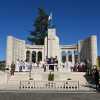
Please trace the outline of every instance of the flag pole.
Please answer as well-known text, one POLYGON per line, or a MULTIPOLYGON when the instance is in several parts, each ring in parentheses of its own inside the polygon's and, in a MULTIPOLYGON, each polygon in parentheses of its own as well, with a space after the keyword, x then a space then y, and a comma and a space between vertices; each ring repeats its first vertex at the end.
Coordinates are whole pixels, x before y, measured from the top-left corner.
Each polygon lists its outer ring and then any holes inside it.
POLYGON ((47 60, 48 58, 48 28, 47 30, 47 60))
MULTIPOLYGON (((51 12, 48 18, 48 28, 52 28, 52 14, 51 12)), ((48 30, 47 32, 47 59, 48 57, 48 30)))

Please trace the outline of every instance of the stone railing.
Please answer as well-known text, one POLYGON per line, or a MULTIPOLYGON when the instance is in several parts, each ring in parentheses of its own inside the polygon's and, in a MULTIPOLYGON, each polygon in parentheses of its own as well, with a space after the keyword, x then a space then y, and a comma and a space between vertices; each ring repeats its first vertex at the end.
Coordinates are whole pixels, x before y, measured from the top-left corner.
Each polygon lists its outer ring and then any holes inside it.
POLYGON ((29 80, 25 81, 20 81, 20 85, 19 89, 24 90, 70 90, 74 91, 75 90, 79 90, 79 81, 70 81, 72 80, 66 81, 40 81, 29 80))

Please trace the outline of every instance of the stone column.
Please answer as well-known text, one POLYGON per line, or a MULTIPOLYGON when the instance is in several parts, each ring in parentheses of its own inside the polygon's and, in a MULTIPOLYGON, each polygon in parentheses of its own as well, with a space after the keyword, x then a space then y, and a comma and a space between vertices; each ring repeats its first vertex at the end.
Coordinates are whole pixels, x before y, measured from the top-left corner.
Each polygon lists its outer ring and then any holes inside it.
POLYGON ((32 51, 30 51, 30 63, 32 60, 32 51))
POLYGON ((75 64, 75 58, 74 51, 72 51, 72 63, 75 64))
POLYGON ((38 51, 36 51, 36 63, 38 60, 38 51))
POLYGON ((42 61, 44 61, 44 56, 43 51, 41 51, 42 53, 42 61))
POLYGON ((91 35, 91 52, 90 50, 91 54, 91 58, 92 66, 95 65, 97 65, 97 38, 94 34, 92 37, 91 35))
POLYGON ((66 62, 68 62, 68 54, 66 50, 66 62))

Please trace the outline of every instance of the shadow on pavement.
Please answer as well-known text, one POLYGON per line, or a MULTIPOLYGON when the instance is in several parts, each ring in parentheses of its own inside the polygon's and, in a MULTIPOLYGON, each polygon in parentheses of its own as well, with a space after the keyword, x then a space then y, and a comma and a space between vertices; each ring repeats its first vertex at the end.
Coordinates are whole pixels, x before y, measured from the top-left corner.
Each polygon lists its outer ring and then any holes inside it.
POLYGON ((98 92, 100 92, 100 84, 99 87, 96 89, 95 81, 94 83, 93 79, 91 75, 87 75, 85 74, 84 76, 86 79, 88 83, 85 87, 89 87, 90 89, 94 89, 98 92))

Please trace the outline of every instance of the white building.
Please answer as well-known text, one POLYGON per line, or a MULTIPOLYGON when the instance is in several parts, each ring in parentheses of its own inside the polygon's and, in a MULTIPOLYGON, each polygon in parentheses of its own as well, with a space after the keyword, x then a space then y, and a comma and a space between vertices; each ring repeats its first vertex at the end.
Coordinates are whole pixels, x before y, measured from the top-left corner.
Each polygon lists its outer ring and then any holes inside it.
POLYGON ((17 59, 25 61, 25 60, 35 62, 42 60, 40 61, 45 61, 47 56, 47 52, 48 54, 48 58, 53 57, 54 59, 57 55, 59 66, 61 62, 65 62, 70 61, 74 64, 78 61, 82 61, 87 60, 93 65, 96 65, 97 53, 97 37, 94 35, 84 40, 78 42, 78 44, 72 45, 60 45, 59 41, 59 37, 57 37, 56 33, 56 29, 54 28, 49 28, 48 31, 48 38, 47 40, 47 36, 44 41, 45 41, 44 45, 33 45, 27 44, 26 45, 25 40, 21 40, 16 38, 12 36, 8 36, 7 39, 7 48, 6 53, 7 51, 6 62, 6 67, 9 68, 10 68, 11 63, 13 62, 15 63, 17 59), (42 57, 38 57, 39 54, 42 57))

